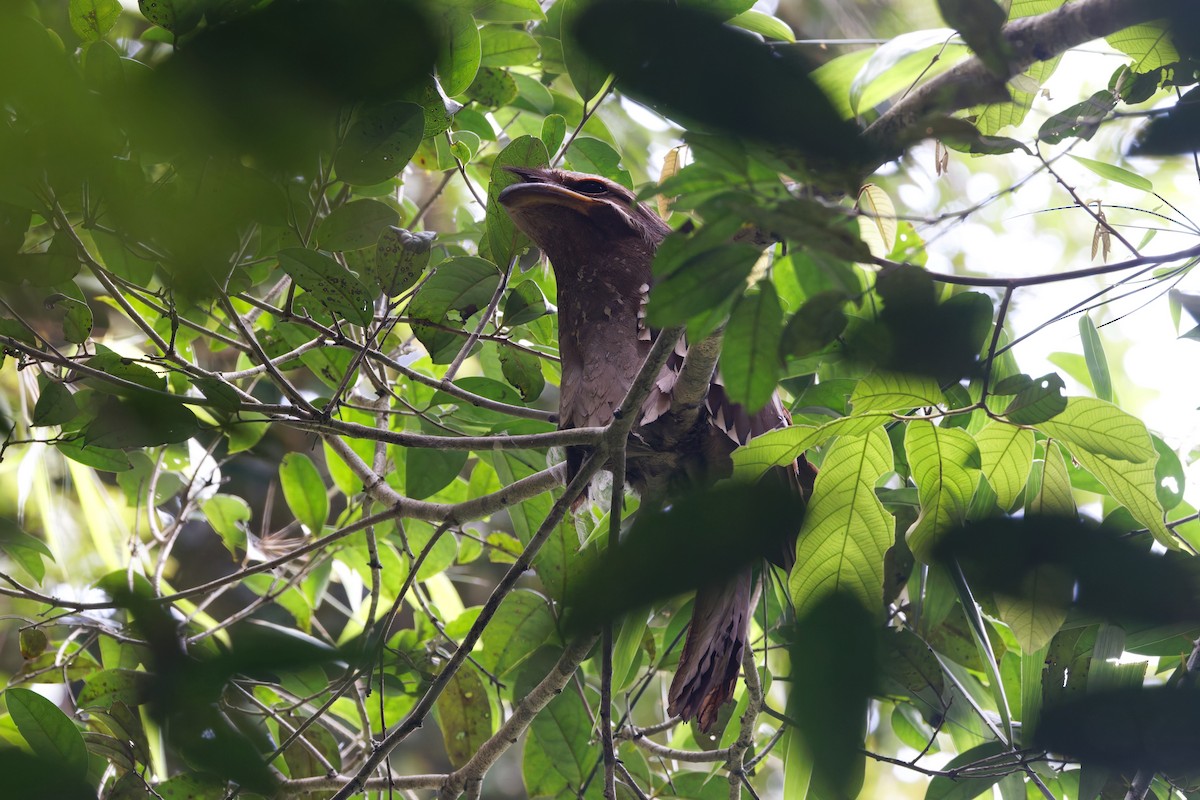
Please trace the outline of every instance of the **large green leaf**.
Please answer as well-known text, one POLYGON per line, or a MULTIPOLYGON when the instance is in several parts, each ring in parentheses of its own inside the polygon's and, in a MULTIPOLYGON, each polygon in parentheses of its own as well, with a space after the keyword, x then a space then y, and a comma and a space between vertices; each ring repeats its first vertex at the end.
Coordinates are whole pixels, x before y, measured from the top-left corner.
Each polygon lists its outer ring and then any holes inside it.
POLYGON ((280 484, 287 504, 297 519, 306 526, 313 536, 320 536, 329 512, 329 503, 324 482, 316 467, 308 456, 300 452, 286 454, 280 463, 279 472, 280 484))
POLYGON ((832 591, 845 591, 859 599, 869 610, 882 606, 884 557, 893 540, 893 519, 875 495, 875 484, 882 475, 893 468, 892 448, 886 433, 880 428, 861 436, 842 436, 831 448, 817 477, 815 488, 798 540, 796 562, 798 566, 789 577, 789 588, 799 615, 832 591))
POLYGON ((1063 412, 1047 420, 1035 424, 1039 430, 1071 447, 1073 451, 1083 450, 1112 459, 1124 460, 1140 464, 1155 458, 1156 453, 1149 433, 1141 420, 1102 400, 1084 397, 1070 397, 1063 412))
POLYGON ((878 411, 908 411, 914 408, 943 405, 946 401, 936 380, 926 376, 879 371, 875 371, 858 382, 850 399, 855 414, 878 411))
POLYGON ((444 92, 450 96, 458 95, 467 89, 474 79, 481 62, 481 37, 473 17, 465 11, 451 8, 447 10, 441 20, 441 47, 436 62, 438 78, 444 92))
POLYGON ((840 418, 820 426, 796 425, 771 431, 757 437, 733 452, 734 478, 738 480, 755 480, 771 467, 784 466, 796 460, 805 450, 819 445, 833 436, 860 436, 891 421, 891 415, 886 413, 874 413, 840 418))
POLYGON ((435 707, 449 761, 456 769, 464 766, 494 732, 495 725, 492 713, 492 706, 483 677, 478 668, 468 663, 463 663, 451 678, 438 698, 435 707))
POLYGON ((529 238, 519 231, 497 199, 501 190, 522 180, 517 176, 507 171, 504 167, 542 167, 548 164, 549 156, 541 140, 533 136, 522 136, 513 140, 497 155, 492 167, 486 208, 486 227, 489 250, 496 264, 506 267, 516 255, 530 245, 529 238))
POLYGON ((79 729, 54 703, 34 691, 14 686, 3 693, 9 714, 17 729, 36 755, 54 761, 60 769, 74 777, 81 777, 86 774, 88 765, 87 751, 79 729))
POLYGON ((752 414, 764 407, 772 398, 780 370, 778 353, 782 329, 782 311, 772 283, 763 281, 751 290, 735 305, 725 331, 723 348, 720 360, 720 370, 726 392, 731 400, 744 406, 752 414))
POLYGON ((993 421, 985 426, 974 436, 979 450, 982 471, 997 497, 997 503, 1001 509, 1008 510, 1016 503, 1025 487, 1033 457, 1035 439, 1033 431, 993 421))
POLYGON ((1158 457, 1156 452, 1151 458, 1138 463, 1131 463, 1092 452, 1083 447, 1073 446, 1067 442, 1074 459, 1106 488, 1113 499, 1125 507, 1136 520, 1146 527, 1158 542, 1170 548, 1178 548, 1178 543, 1171 535, 1164 523, 1165 513, 1157 497, 1155 466, 1158 457))
POLYGON ((316 239, 322 249, 338 251, 352 250, 374 245, 387 227, 396 224, 400 215, 393 207, 376 200, 365 199, 353 201, 337 208, 322 221, 316 232, 316 239))
POLYGON ((379 183, 393 177, 403 170, 416 151, 424 134, 425 112, 419 104, 406 102, 393 102, 363 110, 355 120, 335 157, 334 164, 338 178, 351 184, 366 185, 379 183))
POLYGON ((507 596, 482 634, 483 651, 480 655, 481 662, 491 671, 501 677, 520 665, 539 648, 552 639, 557 639, 557 624, 546 599, 531 591, 518 589, 507 596))
POLYGON ((975 441, 964 430, 953 428, 938 428, 929 422, 913 421, 907 426, 905 448, 912 476, 917 485, 921 506, 920 515, 907 532, 907 541, 914 556, 927 563, 938 538, 953 526, 963 521, 978 482, 979 453, 975 441))

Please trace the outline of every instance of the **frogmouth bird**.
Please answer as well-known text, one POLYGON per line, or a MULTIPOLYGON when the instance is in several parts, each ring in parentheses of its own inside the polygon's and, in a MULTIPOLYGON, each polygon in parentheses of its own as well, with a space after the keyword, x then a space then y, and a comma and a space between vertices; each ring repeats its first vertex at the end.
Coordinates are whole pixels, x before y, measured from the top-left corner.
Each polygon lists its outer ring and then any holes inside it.
MULTIPOLYGON (((672 229, 624 187, 603 177, 557 169, 509 168, 521 181, 503 189, 498 198, 516 225, 542 249, 553 267, 557 282, 561 371, 559 428, 608 425, 632 384, 658 332, 645 323, 645 307, 652 280, 651 266, 656 250, 672 229)), ((668 425, 673 390, 687 354, 687 343, 681 338, 643 405, 631 436, 627 480, 641 496, 663 502, 681 486, 702 486, 720 477, 733 449, 761 433, 790 424, 790 418, 777 396, 755 415, 728 400, 715 370, 693 429, 665 444, 659 432, 668 425)), ((715 722, 720 706, 731 698, 740 668, 757 587, 752 569, 716 584, 698 587, 690 628, 669 694, 669 713, 696 720, 705 731, 715 722)), ((815 471, 802 456, 793 466, 778 469, 779 476, 805 497, 811 493, 815 471)), ((577 446, 567 451, 568 480, 578 471, 586 452, 577 446)), ((778 564, 789 569, 794 559, 794 542, 781 543, 778 564)))

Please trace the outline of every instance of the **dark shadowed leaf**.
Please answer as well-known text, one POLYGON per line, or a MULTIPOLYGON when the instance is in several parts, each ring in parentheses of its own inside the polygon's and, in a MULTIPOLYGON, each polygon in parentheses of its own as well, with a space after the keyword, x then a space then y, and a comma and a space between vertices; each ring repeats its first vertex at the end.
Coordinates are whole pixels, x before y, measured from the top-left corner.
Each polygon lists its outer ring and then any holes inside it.
POLYGON ((503 307, 503 323, 508 327, 526 324, 535 320, 549 313, 548 303, 544 294, 539 286, 534 281, 528 280, 519 284, 510 291, 503 307))
POLYGON ((1090 140, 1102 122, 1114 108, 1117 100, 1109 90, 1096 93, 1091 97, 1049 118, 1040 128, 1038 138, 1053 145, 1067 138, 1074 137, 1090 140))
POLYGON ((114 449, 152 446, 186 441, 200 432, 199 422, 191 411, 179 402, 167 397, 146 394, 121 398, 111 397, 106 399, 98 415, 83 431, 84 446, 114 449))
POLYGON ((1175 554, 1157 555, 1145 547, 1072 517, 1028 516, 1020 519, 1000 518, 971 523, 948 533, 935 548, 935 558, 944 561, 955 559, 961 564, 973 587, 1032 603, 1045 601, 1041 596, 1027 596, 1036 582, 1029 581, 1035 570, 1050 569, 1056 580, 1073 589, 1061 598, 1064 606, 1069 599, 1071 606, 1121 625, 1123 621, 1163 624, 1200 621, 1200 575, 1188 559, 1175 554))
POLYGON ((1050 373, 1035 380, 1023 375, 1011 376, 998 386, 998 394, 1016 394, 1003 413, 1013 422, 1019 424, 1036 424, 1047 420, 1061 413, 1066 408, 1067 399, 1063 393, 1065 385, 1061 377, 1056 373, 1050 373), (1006 390, 1016 387, 1023 377, 1025 383, 1014 392, 1006 390))
POLYGON ((366 185, 379 183, 396 175, 406 166, 416 151, 424 133, 424 111, 421 106, 407 102, 394 102, 381 106, 365 109, 359 114, 338 151, 334 162, 338 177, 349 183, 366 185))
POLYGON ((96 791, 85 777, 63 769, 57 758, 31 754, 11 746, 0 747, 0 770, 4 775, 4 791, 15 797, 52 797, 58 800, 96 800, 96 791))
POLYGON ((1141 769, 1187 775, 1200 774, 1200 731, 1194 722, 1200 717, 1200 691, 1196 687, 1140 686, 1072 697, 1044 710, 1037 726, 1034 746, 1081 761, 1086 766, 1100 766, 1131 773, 1141 769))
POLYGON ((616 0, 589 6, 572 22, 571 31, 588 54, 615 74, 622 89, 668 115, 685 121, 847 165, 856 163, 870 152, 854 126, 843 119, 809 76, 810 65, 796 49, 774 48, 722 23, 720 18, 694 8, 630 0, 616 0), (780 86, 788 87, 787 93, 779 93, 780 86))
POLYGON ((773 284, 764 280, 747 293, 734 307, 726 328, 719 368, 723 378, 726 393, 733 402, 743 405, 752 414, 764 407, 774 394, 780 367, 778 354, 782 327, 782 311, 773 284))
POLYGON ((850 798, 857 796, 863 780, 864 758, 862 752, 869 698, 878 689, 879 661, 876 625, 870 613, 851 595, 835 592, 818 601, 795 625, 789 649, 795 675, 788 703, 789 716, 796 721, 813 764, 813 786, 824 798, 850 798))
POLYGON ((399 214, 395 209, 379 201, 367 199, 350 202, 337 208, 322 221, 316 232, 317 243, 324 250, 344 251, 362 248, 376 243, 384 229, 398 222, 399 214))
POLYGON ((542 372, 540 358, 534 354, 512 348, 500 348, 499 357, 504 378, 518 391, 525 402, 532 402, 539 398, 545 386, 545 379, 542 372))
MULTIPOLYGON (((271 163, 286 166, 307 166, 331 140, 338 110, 357 102, 386 102, 427 81, 439 49, 438 34, 418 3, 401 0, 337 0, 325 3, 271 3, 219 25, 204 26, 154 72, 140 109, 144 129, 162 146, 180 146, 203 153, 247 151, 271 163)), ((398 173, 418 143, 402 136, 404 146, 387 149, 395 168, 372 181, 354 167, 378 166, 381 147, 409 117, 384 118, 367 130, 356 124, 336 162, 340 178, 372 184, 398 173)), ((180 34, 213 5, 195 0, 142 0, 142 8, 151 20, 180 34), (161 18, 170 10, 173 22, 161 18)), ((417 111, 416 133, 419 140, 423 116, 417 111)))
POLYGON ((783 488, 765 483, 752 485, 728 484, 680 498, 666 512, 640 513, 616 553, 599 560, 571 586, 569 625, 576 630, 589 630, 628 611, 700 586, 723 580, 763 557, 777 558, 782 544, 794 536, 803 521, 804 503, 795 494, 783 488))
POLYGON ((809 297, 787 323, 780 342, 779 351, 781 356, 804 357, 820 350, 835 340, 846 328, 847 320, 844 308, 850 298, 842 291, 830 290, 809 297))
POLYGON ((1130 151, 1131 155, 1150 155, 1165 156, 1200 151, 1200 88, 1193 88, 1181 97, 1178 102, 1163 115, 1152 119, 1143 129, 1130 151))
POLYGON ((957 30, 964 40, 991 71, 1002 78, 1008 78, 1008 61, 1012 54, 1011 49, 1001 33, 1001 29, 1006 21, 1008 13, 993 0, 938 0, 938 6, 945 21, 957 30))
POLYGON ((75 417, 79 410, 72 393, 65 385, 60 382, 47 379, 43 383, 40 395, 33 411, 32 423, 36 426, 58 425, 68 422, 75 417))

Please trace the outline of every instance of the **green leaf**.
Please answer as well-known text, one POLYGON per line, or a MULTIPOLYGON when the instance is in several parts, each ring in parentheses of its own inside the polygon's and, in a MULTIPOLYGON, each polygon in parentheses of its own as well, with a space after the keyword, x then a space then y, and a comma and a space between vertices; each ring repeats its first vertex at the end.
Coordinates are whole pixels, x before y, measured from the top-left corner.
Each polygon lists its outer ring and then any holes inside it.
POLYGON ((198 0, 138 0, 139 10, 150 22, 177 35, 186 33, 193 29, 200 20, 204 11, 204 5, 198 0))
MULTIPOLYGON (((99 353, 85 363, 89 368, 146 388, 160 392, 166 389, 166 379, 154 371, 132 360, 108 351, 99 353)), ((115 387, 111 384, 100 380, 89 380, 88 385, 99 391, 113 393, 124 393, 131 391, 123 387, 115 387)))
POLYGON ((781 356, 801 358, 815 353, 834 341, 845 330, 847 323, 845 305, 849 298, 841 291, 830 290, 818 293, 808 298, 787 323, 781 338, 779 350, 781 356))
POLYGON ((88 761, 87 752, 82 735, 76 725, 51 701, 29 689, 14 687, 4 692, 7 709, 17 729, 36 755, 54 762, 58 768, 73 777, 82 777, 87 773, 88 761))
POLYGON ((1157 497, 1158 480, 1154 471, 1158 456, 1152 450, 1152 456, 1137 463, 1119 460, 1091 451, 1083 446, 1071 446, 1071 442, 1066 441, 1074 459, 1106 488, 1113 499, 1125 507, 1136 520, 1148 529, 1157 542, 1171 549, 1178 547, 1178 542, 1171 536, 1164 523, 1165 513, 1157 497))
POLYGON ((1036 652, 1049 643, 1065 621, 1071 601, 1073 581, 1069 574, 1051 565, 1043 564, 1030 570, 1016 595, 997 594, 995 599, 997 611, 1002 621, 1010 627, 1024 653, 1036 652))
POLYGON ((73 420, 79 412, 73 393, 61 382, 45 378, 41 387, 41 393, 34 407, 32 418, 32 425, 37 426, 59 425, 73 420))
POLYGON ((246 524, 250 521, 252 515, 248 504, 242 498, 230 495, 218 494, 203 501, 201 508, 209 523, 221 538, 222 542, 233 558, 238 558, 239 551, 244 552, 247 546, 246 524))
POLYGON ((915 408, 943 405, 946 401, 936 380, 926 376, 889 372, 876 370, 858 382, 850 399, 855 415, 878 411, 908 411, 915 408))
POLYGON ((72 460, 98 470, 114 472, 120 472, 132 469, 132 465, 128 457, 122 450, 86 445, 81 440, 57 441, 55 446, 61 454, 72 460))
POLYGON ((557 624, 545 598, 529 590, 516 590, 505 597, 495 615, 482 634, 483 649, 480 661, 492 672, 500 678, 520 665, 544 644, 553 639, 557 641, 557 624))
POLYGON ((427 498, 437 493, 453 482, 463 469, 469 456, 468 450, 440 450, 429 448, 415 448, 408 451, 405 458, 405 491, 411 498, 419 500, 427 498))
POLYGON ((1088 314, 1081 314, 1079 320, 1079 326, 1084 355, 1092 385, 1098 399, 1109 402, 1114 402, 1110 372, 1102 343, 1095 325, 1088 314))
POLYGON ((795 35, 786 22, 773 16, 752 9, 743 12, 729 20, 730 24, 761 35, 765 37, 795 43, 795 35))
POLYGON ((611 145, 599 139, 579 136, 575 138, 567 149, 566 158, 574 170, 581 172, 602 175, 630 189, 634 186, 629 171, 620 167, 621 156, 611 145))
MULTIPOLYGON (((591 771, 595 762, 596 752, 590 742, 592 724, 583 700, 577 692, 566 690, 555 697, 530 725, 524 748, 521 770, 527 797, 578 797, 578 789, 591 771)), ((552 668, 554 661, 551 653, 545 651, 529 661, 520 674, 515 690, 518 697, 527 694, 552 668)), ((600 792, 598 786, 594 793, 598 797, 600 792)), ((592 800, 593 793, 589 791, 588 800, 592 800)))
POLYGON ((303 248, 287 248, 279 251, 278 258, 282 269, 329 311, 355 324, 365 327, 371 323, 373 295, 362 282, 328 255, 303 248))
POLYGON ((549 313, 549 307, 545 296, 537 283, 531 280, 526 280, 513 288, 509 293, 503 307, 502 321, 507 328, 530 323, 549 313))
POLYGON ((336 251, 354 250, 376 244, 384 230, 398 222, 399 214, 393 207, 376 200, 365 199, 350 202, 337 208, 324 219, 317 229, 316 239, 321 249, 336 251))
POLYGON ((534 354, 508 347, 502 347, 498 354, 502 371, 506 381, 517 389, 524 401, 533 402, 540 397, 545 386, 545 380, 541 367, 541 359, 534 354))
MULTIPOLYGON (((984 777, 958 777, 952 778, 945 775, 937 775, 931 780, 925 795, 925 800, 970 800, 990 790, 1003 776, 1001 773, 984 777)), ((997 757, 1009 751, 1009 746, 999 741, 991 741, 968 749, 949 761, 944 769, 962 767, 986 759, 997 757)))
POLYGON ((109 709, 121 704, 128 708, 133 708, 146 702, 152 695, 154 687, 154 677, 148 673, 131 669, 113 668, 92 673, 87 679, 76 700, 78 707, 85 709, 109 709))
POLYGON ((562 43, 563 55, 569 78, 581 100, 586 104, 599 93, 608 77, 609 71, 590 57, 580 45, 573 34, 576 29, 579 18, 587 7, 590 0, 561 0, 561 26, 560 39, 562 43))
POLYGON ((652 287, 647 312, 647 320, 656 327, 666 327, 685 323, 691 318, 719 305, 738 293, 750 274, 759 256, 758 250, 750 245, 724 244, 688 257, 652 287))
POLYGON ((1051 144, 1056 144, 1067 138, 1074 137, 1089 141, 1116 105, 1116 97, 1107 89, 1094 94, 1089 98, 1054 115, 1045 121, 1039 130, 1038 139, 1051 144))
POLYGON ((48 547, 40 540, 28 534, 10 520, 0 517, 0 552, 22 567, 39 585, 45 574, 45 560, 55 561, 48 547))
POLYGON ((415 153, 424 135, 425 117, 424 109, 418 104, 406 102, 393 102, 361 111, 351 126, 334 159, 334 165, 338 178, 350 184, 367 185, 380 183, 393 177, 403 170, 415 153))
POLYGON ((469 98, 482 106, 490 108, 499 108, 510 104, 518 95, 518 88, 515 79, 505 70, 496 68, 482 67, 478 71, 473 81, 464 93, 469 98))
POLYGON ((1109 45, 1131 57, 1134 62, 1132 66, 1136 72, 1143 73, 1152 71, 1179 61, 1180 55, 1173 43, 1169 23, 1162 21, 1153 21, 1129 27, 1107 36, 1106 41, 1109 45))
POLYGON ((789 588, 799 616, 821 598, 834 591, 844 591, 859 599, 868 608, 881 608, 884 556, 893 543, 894 520, 875 495, 875 484, 882 475, 893 468, 892 448, 886 433, 878 427, 864 436, 841 436, 829 451, 819 474, 798 540, 796 562, 804 567, 793 571, 789 579, 789 588))
POLYGON ((1016 392, 1015 396, 1003 413, 1012 423, 1024 425, 1035 425, 1062 413, 1067 405, 1067 399, 1062 393, 1065 385, 1061 377, 1055 373, 1050 373, 1036 380, 1024 380, 1025 386, 1016 392))
POLYGON ((1097 175, 1132 188, 1148 192, 1154 191, 1152 182, 1140 175, 1114 165, 1075 155, 1069 154, 1073 159, 1097 175))
POLYGON ((119 0, 70 0, 68 11, 71 28, 81 40, 88 42, 100 40, 109 32, 119 19, 122 9, 119 0))
POLYGON ((612 687, 615 692, 629 687, 637 676, 634 666, 641 649, 647 628, 648 618, 646 613, 634 611, 622 619, 613 645, 612 668, 612 687))
POLYGON ((436 702, 437 717, 447 755, 452 766, 458 768, 463 767, 491 736, 494 730, 492 707, 483 679, 478 669, 470 663, 463 663, 446 685, 436 702))
POLYGON ((1076 512, 1069 473, 1060 446, 1056 443, 1048 442, 1044 459, 1040 462, 1035 462, 1030 478, 1026 507, 1028 513, 1052 516, 1074 516, 1076 512))
POLYGON ((413 233, 400 227, 388 226, 379 235, 375 248, 373 277, 380 290, 389 297, 396 297, 415 285, 427 268, 435 235, 431 232, 413 233))
POLYGON ((946 49, 950 60, 956 60, 956 56, 966 55, 966 48, 946 48, 946 44, 952 37, 952 31, 943 28, 902 33, 877 47, 845 55, 821 67, 814 77, 832 98, 849 96, 845 116, 852 116, 862 109, 870 109, 893 94, 910 86, 930 65, 933 56, 946 49), (836 65, 842 66, 841 76, 832 68, 836 65))
POLYGON ((1035 440, 1033 431, 997 422, 991 422, 984 426, 975 436, 980 455, 982 471, 997 497, 997 503, 1002 510, 1010 510, 1020 497, 1025 487, 1033 459, 1035 440))
POLYGON ((447 9, 441 20, 441 47, 436 62, 437 76, 444 92, 449 96, 459 95, 471 85, 479 68, 482 54, 480 33, 471 14, 457 9, 447 9))
POLYGON ((908 424, 905 439, 905 448, 913 480, 917 485, 921 506, 920 515, 907 532, 907 542, 914 556, 923 562, 929 563, 933 548, 942 534, 965 519, 966 512, 978 482, 979 453, 975 441, 964 430, 953 428, 938 428, 930 422, 914 421, 908 424))
POLYGON ((875 413, 839 418, 820 426, 795 425, 770 431, 754 438, 745 445, 736 449, 732 455, 734 467, 733 477, 740 481, 752 481, 760 477, 767 469, 792 463, 806 450, 816 446, 834 436, 862 436, 892 420, 891 415, 886 413, 875 413))
POLYGON ((769 402, 774 394, 780 370, 778 355, 782 329, 782 311, 773 285, 765 280, 746 293, 734 307, 725 331, 723 348, 720 360, 720 369, 726 392, 733 402, 743 405, 750 414, 756 413, 769 402))
POLYGON ((543 121, 540 137, 544 144, 548 153, 553 154, 557 152, 565 138, 566 130, 566 119, 560 114, 550 114, 543 121))
POLYGON ((481 65, 487 67, 525 66, 533 63, 538 58, 539 50, 537 42, 530 34, 518 29, 495 26, 486 26, 481 33, 481 65))
POLYGON ((84 444, 88 447, 120 449, 152 446, 186 441, 200 432, 199 422, 189 409, 173 398, 150 395, 136 395, 122 398, 110 397, 105 399, 96 417, 82 431, 84 444))
POLYGON ((521 136, 514 140, 497 155, 491 171, 491 181, 489 185, 485 223, 489 247, 495 263, 506 267, 516 255, 527 248, 530 243, 529 238, 519 231, 497 199, 500 191, 522 179, 503 168, 508 166, 525 167, 543 167, 549 163, 549 156, 545 146, 540 139, 532 136, 521 136))
POLYGON ((1083 450, 1113 459, 1119 459, 1140 464, 1156 458, 1156 453, 1149 433, 1141 420, 1102 400, 1083 397, 1067 398, 1066 408, 1054 417, 1035 424, 1040 431, 1072 447, 1073 452, 1083 450))
POLYGON ((287 505, 298 521, 305 525, 313 536, 320 536, 329 512, 329 503, 325 485, 316 467, 308 456, 299 452, 292 452, 284 456, 279 468, 280 483, 287 505))

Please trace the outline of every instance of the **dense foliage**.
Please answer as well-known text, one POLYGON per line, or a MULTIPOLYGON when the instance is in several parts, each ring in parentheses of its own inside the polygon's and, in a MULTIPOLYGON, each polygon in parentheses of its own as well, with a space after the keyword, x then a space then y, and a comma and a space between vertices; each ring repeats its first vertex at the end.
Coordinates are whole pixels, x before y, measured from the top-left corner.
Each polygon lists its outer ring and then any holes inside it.
POLYGON ((140 0, 140 14, 114 0, 26 1, 0 9, 0 628, 2 794, 25 797, 161 798, 415 796, 647 797, 880 796, 1059 798, 1195 796, 1200 762, 1196 560, 1200 531, 1178 452, 1116 401, 1126 380, 1088 312, 1135 288, 1160 311, 1197 311, 1188 294, 1165 296, 1200 259, 1200 250, 1129 241, 1120 217, 1195 237, 1200 230, 1151 179, 1157 160, 1124 167, 1116 136, 1099 159, 1070 153, 1114 125, 1135 133, 1132 150, 1171 163, 1197 148, 1198 13, 1189 0, 938 0, 946 30, 888 30, 891 40, 831 52, 798 45, 790 25, 742 0, 651 2, 564 0, 140 0), (796 422, 735 451, 732 478, 651 517, 597 476, 584 503, 562 485, 561 446, 592 444, 589 475, 623 454, 628 415, 606 429, 556 430, 557 340, 554 276, 496 201, 515 167, 552 164, 639 188, 676 229, 658 252, 647 320, 710 347, 730 397, 755 409, 780 390, 796 422), (803 517, 792 574, 765 568, 743 681, 712 734, 666 717, 664 697, 701 570, 744 564, 748 527, 780 522, 758 476, 805 453, 821 471, 803 517), (968 247, 952 272, 925 269, 941 230, 1010 199, 1026 179, 1057 183, 1094 236, 1091 256, 1032 266, 1019 277, 979 274, 968 247), (1079 350, 1042 377, 1023 374, 1011 347, 1040 331, 1006 325, 1012 306, 1043 287, 1100 278, 1108 283, 1055 319, 1078 317, 1079 350), (906 212, 889 191, 920 154, 967 171, 1032 161, 1033 174, 972 204, 951 201, 935 219, 906 212), (1100 37, 1123 55, 1118 67, 1032 125, 1025 120, 1063 53, 1100 37), (1149 208, 1115 211, 1078 195, 1058 172, 1065 155, 1108 182, 1144 192, 1149 208))

